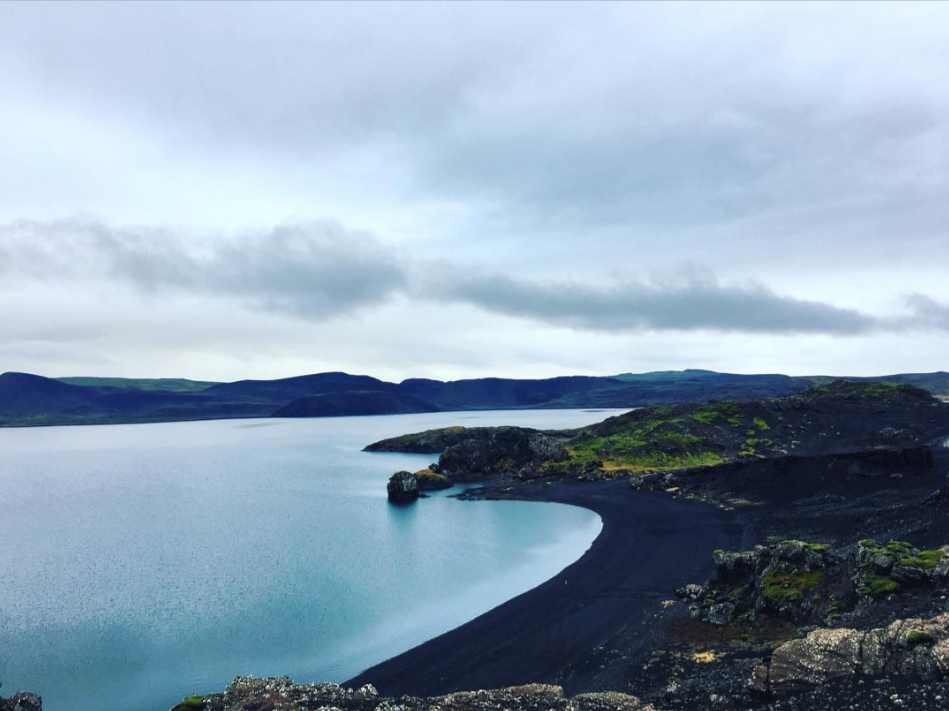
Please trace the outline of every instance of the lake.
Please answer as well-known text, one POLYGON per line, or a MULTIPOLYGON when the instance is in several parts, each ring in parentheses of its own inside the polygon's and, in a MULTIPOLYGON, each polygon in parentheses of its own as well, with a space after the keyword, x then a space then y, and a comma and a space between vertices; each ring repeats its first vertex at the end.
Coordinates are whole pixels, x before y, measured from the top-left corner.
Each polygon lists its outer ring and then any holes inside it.
POLYGON ((463 623, 550 578, 582 555, 600 531, 600 518, 588 510, 552 503, 457 501, 445 491, 405 508, 387 504, 384 485, 394 470, 420 469, 434 456, 360 452, 363 446, 385 437, 437 427, 511 424, 543 428, 573 427, 598 421, 621 411, 544 410, 472 412, 312 419, 228 420, 166 424, 0 429, 0 679, 6 696, 21 688, 43 695, 46 711, 165 711, 187 694, 219 691, 237 675, 291 675, 298 681, 342 681, 370 666, 463 623))

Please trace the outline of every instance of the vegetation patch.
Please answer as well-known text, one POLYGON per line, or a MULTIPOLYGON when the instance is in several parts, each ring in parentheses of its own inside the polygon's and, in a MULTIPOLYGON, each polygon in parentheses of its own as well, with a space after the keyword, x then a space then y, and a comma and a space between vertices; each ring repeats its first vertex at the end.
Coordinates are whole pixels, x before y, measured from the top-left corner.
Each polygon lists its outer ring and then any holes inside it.
POLYGON ((763 418, 759 417, 754 417, 753 421, 754 425, 758 428, 758 430, 763 432, 771 429, 767 422, 763 418))
POLYGON ((811 590, 819 584, 823 576, 820 571, 812 570, 802 570, 791 566, 787 563, 782 563, 774 569, 765 574, 762 579, 762 592, 766 599, 773 604, 779 605, 803 599, 807 591, 811 590))
POLYGON ((857 591, 861 594, 879 596, 891 594, 899 592, 901 585, 887 576, 874 576, 867 579, 866 584, 857 591))
POLYGON ((172 711, 189 711, 202 709, 204 705, 204 697, 196 695, 189 695, 175 706, 172 711))
POLYGON ((924 570, 930 570, 936 568, 941 561, 944 555, 943 551, 939 549, 924 550, 913 556, 905 556, 898 559, 901 565, 912 567, 924 570))
POLYGON ((929 646, 935 644, 937 640, 934 636, 926 632, 915 630, 910 630, 907 634, 906 641, 909 646, 925 645, 929 646))

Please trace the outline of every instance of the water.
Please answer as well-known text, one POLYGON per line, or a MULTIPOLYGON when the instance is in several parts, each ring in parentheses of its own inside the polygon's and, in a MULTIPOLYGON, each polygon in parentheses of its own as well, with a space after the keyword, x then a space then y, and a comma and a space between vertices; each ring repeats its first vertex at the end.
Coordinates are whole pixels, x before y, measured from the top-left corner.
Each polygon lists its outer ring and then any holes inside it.
POLYGON ((585 509, 555 504, 516 502, 462 502, 441 494, 406 508, 387 505, 384 483, 394 470, 420 468, 434 459, 430 455, 368 454, 359 449, 380 438, 440 426, 513 424, 554 428, 576 426, 604 419, 610 411, 510 411, 295 420, 240 420, 167 424, 0 430, 0 676, 6 695, 23 688, 42 694, 46 711, 165 711, 188 693, 219 690, 237 674, 288 674, 300 681, 341 680, 462 623, 545 580, 582 555, 600 530, 600 518, 585 509))

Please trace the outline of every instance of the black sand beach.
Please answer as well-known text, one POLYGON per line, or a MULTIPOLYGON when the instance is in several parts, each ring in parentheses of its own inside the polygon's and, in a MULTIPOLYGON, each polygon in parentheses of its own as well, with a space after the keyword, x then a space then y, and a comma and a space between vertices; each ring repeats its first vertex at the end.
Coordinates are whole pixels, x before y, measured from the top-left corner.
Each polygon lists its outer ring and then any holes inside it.
MULTIPOLYGON (((869 535, 913 540, 935 546, 949 540, 949 497, 933 497, 945 487, 949 450, 934 445, 935 466, 870 466, 862 456, 795 458, 703 475, 686 499, 680 493, 634 491, 625 480, 598 483, 574 482, 506 486, 488 485, 481 496, 557 502, 587 507, 602 516, 603 530, 585 555, 548 582, 449 632, 363 672, 344 685, 374 684, 383 695, 431 696, 459 690, 486 689, 535 682, 561 684, 569 694, 614 689, 650 696, 678 677, 690 678, 699 691, 694 694, 681 690, 662 700, 667 708, 689 708, 707 698, 710 685, 739 696, 760 650, 738 655, 731 666, 694 664, 680 651, 719 646, 726 640, 710 637, 708 628, 692 623, 683 604, 669 604, 678 586, 707 579, 713 573, 712 550, 746 550, 758 543, 790 537, 845 543, 869 535), (744 503, 730 510, 700 503, 694 498, 734 501, 735 493, 744 503), (855 462, 864 470, 859 476, 851 476, 855 462)), ((846 689, 829 698, 800 699, 800 708, 817 708, 855 693, 846 689)))
POLYGON ((384 695, 436 695, 463 689, 493 688, 532 681, 562 684, 569 693, 624 686, 623 670, 661 645, 663 632, 653 622, 679 585, 709 576, 713 568, 710 553, 715 548, 739 549, 755 543, 749 527, 741 524, 733 514, 665 493, 633 491, 625 480, 596 484, 569 482, 540 486, 522 486, 506 494, 511 498, 549 501, 584 506, 600 515, 604 528, 586 554, 551 580, 456 629, 371 668, 345 683, 348 687, 371 683, 384 695), (602 659, 602 649, 623 649, 623 658, 602 659))

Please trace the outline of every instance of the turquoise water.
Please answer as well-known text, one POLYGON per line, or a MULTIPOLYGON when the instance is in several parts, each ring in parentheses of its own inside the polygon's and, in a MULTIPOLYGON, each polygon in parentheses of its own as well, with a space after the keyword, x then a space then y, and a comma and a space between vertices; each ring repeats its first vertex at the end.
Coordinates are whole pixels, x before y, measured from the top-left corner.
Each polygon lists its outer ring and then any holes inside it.
POLYGON ((544 428, 577 426, 606 418, 608 411, 502 411, 297 420, 239 420, 165 424, 0 430, 0 677, 5 695, 24 688, 42 694, 46 711, 164 711, 187 694, 219 690, 237 674, 288 674, 300 681, 341 681, 370 666, 460 624, 553 576, 584 553, 601 528, 599 518, 587 510, 556 504, 515 502, 461 502, 441 494, 406 508, 387 505, 385 482, 395 469, 418 469, 434 459, 429 455, 363 454, 362 446, 385 437, 440 426, 515 424, 544 428))

